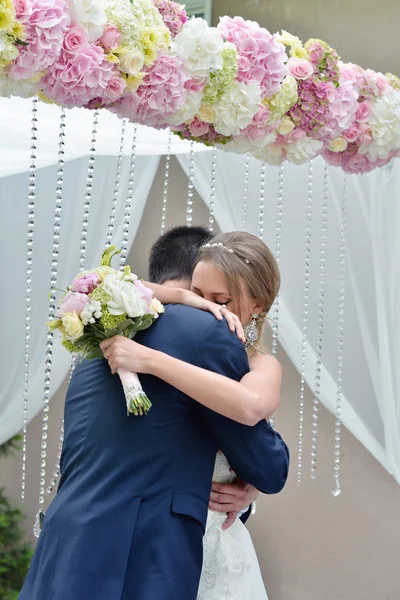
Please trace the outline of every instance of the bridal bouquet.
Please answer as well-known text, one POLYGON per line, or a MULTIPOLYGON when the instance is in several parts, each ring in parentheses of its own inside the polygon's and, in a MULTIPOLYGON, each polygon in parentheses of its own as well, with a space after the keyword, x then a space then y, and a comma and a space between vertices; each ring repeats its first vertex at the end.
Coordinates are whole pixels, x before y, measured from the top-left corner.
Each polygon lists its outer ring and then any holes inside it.
MULTIPOLYGON (((58 329, 61 335, 62 344, 70 353, 78 353, 85 359, 103 358, 103 354, 99 346, 100 342, 113 336, 120 335, 133 339, 137 332, 148 328, 160 314, 164 312, 164 306, 153 295, 152 290, 148 289, 130 270, 127 265, 122 272, 110 267, 113 256, 120 253, 111 245, 103 254, 100 267, 79 273, 60 301, 58 312, 58 318, 48 323, 50 330, 58 329)), ((137 375, 124 369, 117 370, 124 389, 128 413, 139 415, 146 414, 151 407, 151 403, 142 388, 137 375)))

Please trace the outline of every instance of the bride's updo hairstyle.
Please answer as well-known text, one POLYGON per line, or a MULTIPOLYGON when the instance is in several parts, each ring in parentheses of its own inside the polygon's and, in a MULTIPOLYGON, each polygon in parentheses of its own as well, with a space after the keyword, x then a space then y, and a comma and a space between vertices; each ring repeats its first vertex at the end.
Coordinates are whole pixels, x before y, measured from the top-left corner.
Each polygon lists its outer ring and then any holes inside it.
POLYGON ((258 302, 262 307, 257 324, 260 334, 265 318, 271 307, 279 291, 280 285, 280 275, 277 263, 270 249, 261 239, 247 232, 231 232, 219 234, 200 248, 197 263, 202 261, 211 262, 224 274, 231 295, 234 300, 234 311, 241 318, 241 300, 242 293, 241 286, 245 286, 250 297, 258 302))

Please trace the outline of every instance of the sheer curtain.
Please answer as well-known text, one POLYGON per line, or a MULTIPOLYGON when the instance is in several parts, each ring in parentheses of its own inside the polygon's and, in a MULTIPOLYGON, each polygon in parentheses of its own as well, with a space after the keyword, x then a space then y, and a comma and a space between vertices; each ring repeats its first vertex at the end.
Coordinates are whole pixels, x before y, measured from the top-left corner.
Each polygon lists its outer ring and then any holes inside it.
MULTIPOLYGON (((3 342, 0 349, 0 444, 21 429, 23 414, 23 393, 25 334, 25 270, 27 242, 27 203, 28 173, 0 178, 0 196, 3 208, 0 223, 0 232, 2 264, 1 305, 1 330, 3 342)), ((52 249, 53 218, 55 203, 56 167, 52 166, 37 170, 36 212, 34 237, 29 396, 29 419, 41 409, 44 384, 44 360, 46 348, 46 328, 52 249)), ((79 269, 79 253, 87 170, 87 158, 73 160, 66 163, 64 177, 65 181, 60 233, 58 288, 65 289, 79 269)), ((116 167, 116 157, 97 157, 95 164, 92 205, 90 210, 86 265, 94 265, 98 263, 105 245, 109 216, 113 195, 116 167)), ((136 172, 130 233, 130 242, 134 239, 159 162, 159 156, 137 156, 136 161, 136 172)), ((51 391, 55 392, 66 376, 70 362, 70 357, 56 340, 54 344, 52 360, 51 391)), ((120 183, 120 196, 115 217, 115 226, 113 240, 119 246, 121 242, 125 198, 129 173, 129 159, 125 158, 122 163, 120 183)))
MULTIPOLYGON (((400 482, 400 328, 396 312, 400 305, 400 244, 398 230, 400 211, 397 191, 400 185, 400 163, 396 161, 391 168, 378 170, 366 176, 348 178, 348 226, 345 258, 346 262, 342 421, 386 469, 400 482)), ((297 368, 301 367, 302 321, 305 262, 305 228, 308 178, 308 165, 297 167, 288 164, 284 170, 281 258, 282 286, 279 309, 279 338, 285 350, 297 368)), ((321 401, 330 411, 335 412, 337 389, 338 315, 340 223, 343 183, 343 174, 332 167, 329 171, 329 190, 323 338, 321 380, 321 401)), ((324 163, 318 159, 314 164, 309 301, 307 339, 306 382, 315 391, 318 327, 318 305, 321 227, 321 208, 323 193, 324 163)), ((221 230, 242 229, 244 210, 243 202, 245 157, 219 153, 215 213, 221 230)), ((277 167, 267 167, 265 193, 264 239, 274 251, 278 182, 277 167)), ((248 203, 246 229, 258 235, 258 210, 260 195, 260 163, 251 159, 249 169, 248 203)), ((195 157, 195 187, 205 202, 210 202, 211 155, 207 154, 195 157)), ((188 158, 182 154, 178 159, 184 171, 188 173, 188 158)))

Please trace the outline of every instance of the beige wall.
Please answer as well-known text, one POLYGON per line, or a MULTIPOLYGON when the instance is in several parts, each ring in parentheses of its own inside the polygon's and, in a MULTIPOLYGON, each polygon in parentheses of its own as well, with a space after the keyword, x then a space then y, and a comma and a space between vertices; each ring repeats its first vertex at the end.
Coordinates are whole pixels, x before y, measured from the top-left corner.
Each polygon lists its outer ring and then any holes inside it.
MULTIPOLYGON (((310 431, 312 396, 307 392, 305 438, 304 483, 299 489, 296 484, 299 376, 293 366, 280 349, 280 356, 285 372, 281 407, 276 424, 288 442, 292 453, 292 467, 288 485, 283 493, 275 497, 260 497, 257 513, 250 521, 250 527, 259 557, 270 600, 400 600, 399 566, 400 546, 400 489, 395 482, 357 441, 346 430, 343 435, 342 462, 342 495, 335 500, 331 494, 333 463, 333 417, 322 409, 319 438, 318 477, 314 483, 309 480, 310 431)), ((159 230, 161 210, 163 173, 161 167, 154 185, 129 261, 141 275, 145 275, 148 251, 159 230)), ((39 474, 40 422, 39 417, 29 425, 27 501, 25 505, 27 536, 33 539, 31 528, 37 508, 37 494, 39 474)), ((174 159, 171 171, 170 199, 168 209, 168 227, 183 221, 187 181, 174 159)), ((0 461, 0 482, 17 501, 19 496, 20 458, 0 461)), ((58 434, 61 421, 65 391, 65 384, 52 400, 50 418, 49 455, 55 458, 58 434)), ((207 222, 207 212, 196 194, 195 199, 195 222, 207 222)))
POLYGON ((400 60, 398 46, 398 32, 400 20, 400 4, 399 0, 317 0, 214 0, 213 9, 215 23, 221 15, 239 15, 258 22, 272 33, 284 29, 306 41, 309 38, 320 38, 333 46, 344 61, 358 64, 365 68, 371 68, 385 73, 389 71, 400 76, 400 60))

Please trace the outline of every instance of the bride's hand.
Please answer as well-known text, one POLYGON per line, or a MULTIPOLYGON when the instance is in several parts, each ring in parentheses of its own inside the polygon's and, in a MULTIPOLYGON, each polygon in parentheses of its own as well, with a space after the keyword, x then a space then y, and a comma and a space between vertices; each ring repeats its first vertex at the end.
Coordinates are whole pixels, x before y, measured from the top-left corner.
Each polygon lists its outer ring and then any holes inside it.
POLYGON ((207 300, 190 291, 184 290, 181 303, 192 307, 212 313, 218 320, 226 320, 231 331, 236 333, 237 336, 244 344, 245 340, 244 330, 239 318, 235 314, 231 312, 224 306, 207 300))
POLYGON ((152 355, 153 350, 122 336, 115 336, 101 342, 100 347, 103 352, 104 357, 108 362, 112 372, 114 374, 121 368, 128 370, 135 373, 144 374, 150 374, 151 371, 152 355))

